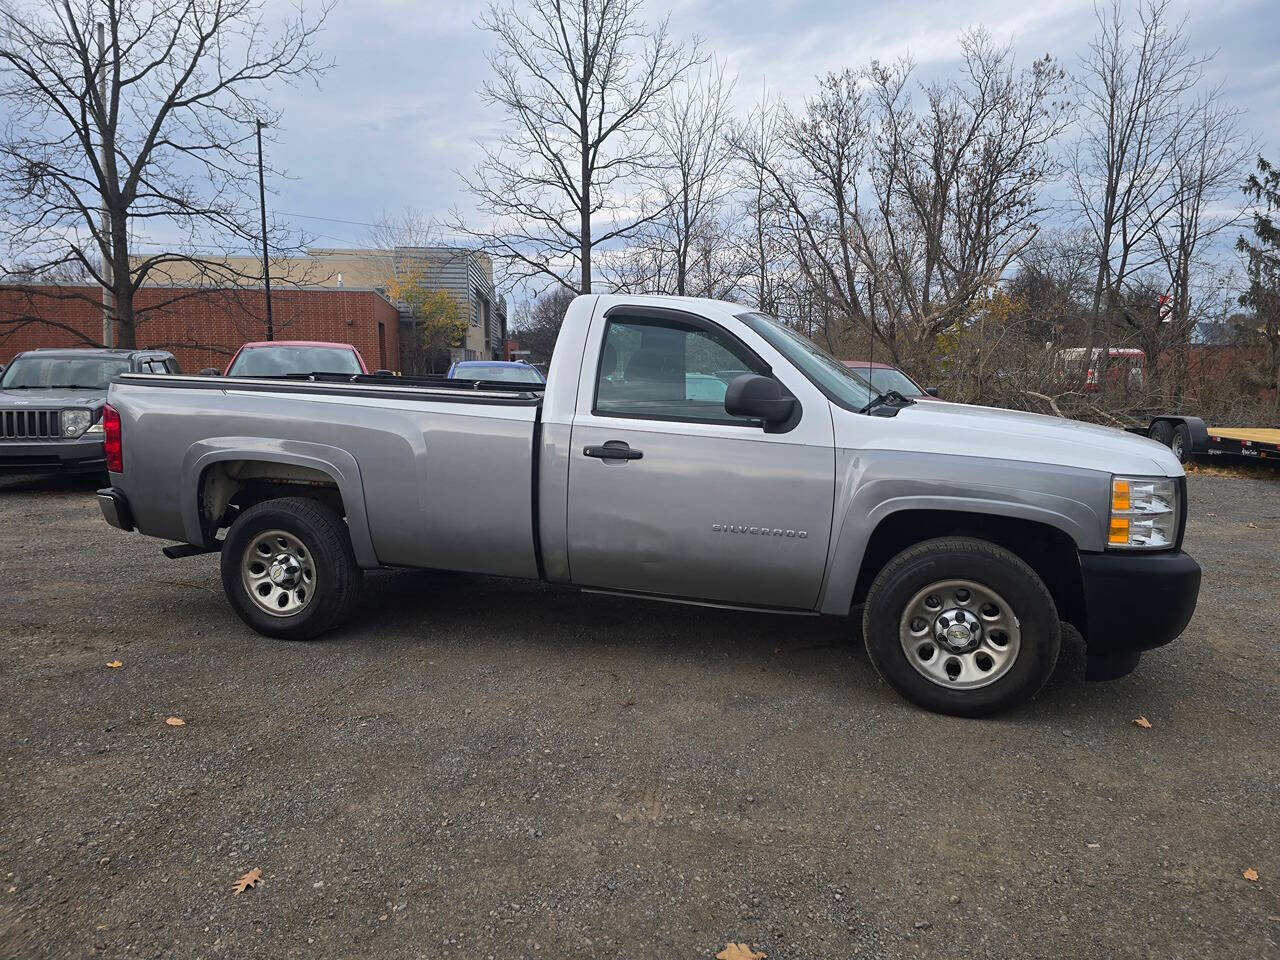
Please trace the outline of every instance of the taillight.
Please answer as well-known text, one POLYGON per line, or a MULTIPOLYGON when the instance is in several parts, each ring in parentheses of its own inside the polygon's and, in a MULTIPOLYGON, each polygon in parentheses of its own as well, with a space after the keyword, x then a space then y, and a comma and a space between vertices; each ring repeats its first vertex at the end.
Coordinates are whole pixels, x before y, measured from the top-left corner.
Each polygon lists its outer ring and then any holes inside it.
POLYGON ((119 414, 109 404, 104 406, 102 417, 102 423, 104 435, 104 451, 107 470, 114 473, 123 473, 123 454, 121 420, 119 414))

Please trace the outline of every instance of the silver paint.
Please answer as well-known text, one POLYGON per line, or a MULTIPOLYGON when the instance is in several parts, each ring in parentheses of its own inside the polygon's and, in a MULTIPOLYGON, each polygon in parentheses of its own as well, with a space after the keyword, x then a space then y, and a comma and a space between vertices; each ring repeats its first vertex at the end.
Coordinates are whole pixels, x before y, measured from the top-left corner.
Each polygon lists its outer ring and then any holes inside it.
POLYGON ((110 402, 122 415, 126 472, 111 479, 127 495, 140 532, 165 539, 205 543, 199 500, 205 470, 225 460, 251 460, 319 471, 339 488, 359 564, 428 567, 528 578, 537 577, 536 545, 548 580, 598 589, 736 606, 846 614, 868 540, 879 522, 901 510, 944 509, 1035 520, 1062 531, 1082 550, 1104 549, 1111 474, 1180 476, 1183 468, 1163 446, 1119 431, 1026 414, 923 400, 891 417, 865 416, 837 407, 736 316, 743 307, 712 301, 657 297, 642 302, 690 312, 727 329, 768 364, 801 405, 800 419, 788 432, 770 433, 757 426, 690 423, 596 416, 592 404, 605 311, 637 299, 608 295, 576 298, 565 316, 541 408, 540 443, 534 448, 536 408, 478 392, 463 403, 446 390, 392 386, 375 398, 338 386, 315 393, 265 391, 239 380, 129 376, 111 386, 110 402), (582 448, 620 439, 645 453, 642 460, 606 461, 582 456, 582 448), (539 543, 534 543, 534 473, 536 457, 539 543))

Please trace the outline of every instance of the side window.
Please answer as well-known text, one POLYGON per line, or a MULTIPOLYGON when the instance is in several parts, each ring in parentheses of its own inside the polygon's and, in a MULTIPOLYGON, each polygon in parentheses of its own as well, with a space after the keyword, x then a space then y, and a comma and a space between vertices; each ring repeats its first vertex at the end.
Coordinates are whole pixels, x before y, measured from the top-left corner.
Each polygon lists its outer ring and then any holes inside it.
POLYGON ((171 358, 164 361, 165 372, 172 375, 179 374, 181 371, 178 363, 175 359, 171 358))
POLYGON ((598 415, 729 423, 749 422, 729 415, 723 407, 729 381, 746 372, 767 373, 764 364, 725 334, 675 322, 619 319, 608 321, 599 365, 594 411, 598 415))

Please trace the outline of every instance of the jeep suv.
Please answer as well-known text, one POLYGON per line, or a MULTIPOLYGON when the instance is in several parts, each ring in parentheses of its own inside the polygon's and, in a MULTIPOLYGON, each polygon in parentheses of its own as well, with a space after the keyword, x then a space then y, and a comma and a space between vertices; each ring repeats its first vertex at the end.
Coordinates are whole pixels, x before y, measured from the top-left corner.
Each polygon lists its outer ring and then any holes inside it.
POLYGON ((105 470, 101 419, 109 382, 120 373, 179 373, 177 361, 170 352, 151 350, 65 349, 38 349, 16 355, 0 376, 0 473, 57 471, 88 472, 105 470))

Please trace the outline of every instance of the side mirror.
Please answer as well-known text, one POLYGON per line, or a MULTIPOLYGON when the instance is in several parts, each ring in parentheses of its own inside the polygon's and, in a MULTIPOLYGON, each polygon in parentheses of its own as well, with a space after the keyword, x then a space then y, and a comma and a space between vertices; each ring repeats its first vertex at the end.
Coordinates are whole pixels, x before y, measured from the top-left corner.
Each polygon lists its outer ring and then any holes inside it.
POLYGON ((198 376, 221 376, 222 374, 219 369, 210 367, 200 369, 198 376))
POLYGON ((925 394, 931 397, 937 398, 939 395, 939 389, 936 387, 925 387, 924 390, 925 394))
POLYGON ((724 402, 725 410, 729 415, 761 420, 767 424, 782 423, 791 417, 796 403, 795 398, 783 395, 782 385, 775 379, 754 374, 744 374, 732 379, 727 389, 724 402))

